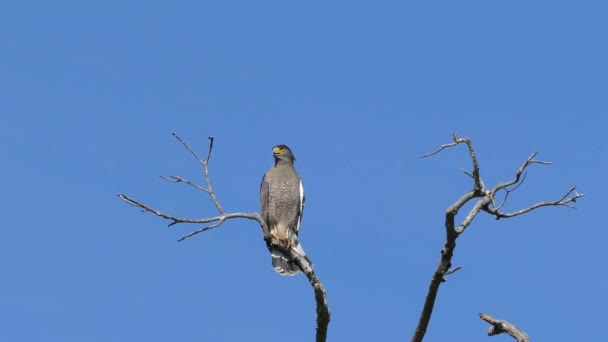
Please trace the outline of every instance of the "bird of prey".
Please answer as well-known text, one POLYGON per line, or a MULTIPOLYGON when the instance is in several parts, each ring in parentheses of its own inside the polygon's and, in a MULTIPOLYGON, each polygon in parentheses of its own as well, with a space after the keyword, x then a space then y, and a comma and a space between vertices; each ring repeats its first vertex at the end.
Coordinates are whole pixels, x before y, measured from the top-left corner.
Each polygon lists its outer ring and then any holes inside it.
MULTIPOLYGON (((261 214, 269 229, 269 232, 273 238, 280 241, 297 250, 299 254, 306 258, 305 253, 298 241, 298 236, 303 213, 305 198, 302 182, 294 167, 295 158, 291 150, 286 145, 277 145, 272 150, 275 163, 266 173, 263 178, 260 189, 261 214)), ((278 274, 293 276, 301 271, 291 258, 274 247, 270 247, 273 267, 278 274)))

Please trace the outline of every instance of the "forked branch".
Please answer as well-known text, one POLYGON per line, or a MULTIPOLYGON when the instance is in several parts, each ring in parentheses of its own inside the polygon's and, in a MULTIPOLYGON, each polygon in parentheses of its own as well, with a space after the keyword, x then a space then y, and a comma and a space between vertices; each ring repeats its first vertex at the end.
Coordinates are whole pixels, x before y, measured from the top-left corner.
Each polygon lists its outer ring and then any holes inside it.
POLYGON ((473 181, 472 188, 447 208, 445 215, 445 223, 446 237, 441 253, 441 257, 433 274, 417 326, 411 339, 412 342, 418 342, 422 341, 427 330, 433 310, 439 287, 445 281, 445 276, 454 273, 460 266, 452 270, 451 263, 457 239, 473 221, 476 216, 482 211, 494 215, 497 219, 517 216, 545 206, 563 206, 574 208, 571 204, 584 195, 577 192, 574 186, 556 201, 540 202, 510 213, 505 213, 500 210, 506 202, 509 194, 517 189, 525 177, 525 172, 528 166, 535 164, 547 165, 551 163, 534 159, 538 153, 534 153, 520 166, 512 180, 500 183, 492 188, 486 187, 480 174, 478 159, 470 139, 461 137, 452 133, 453 142, 442 146, 436 150, 420 157, 425 158, 437 154, 445 149, 461 144, 466 144, 472 164, 472 172, 461 170, 466 174, 471 177, 473 181), (474 199, 475 203, 464 218, 456 226, 455 219, 461 208, 474 199), (496 205, 495 196, 500 190, 504 190, 506 194, 501 205, 496 205), (507 188, 514 185, 511 189, 507 188))
POLYGON ((170 221, 169 227, 180 223, 211 224, 207 226, 191 232, 181 237, 178 241, 182 241, 197 234, 219 227, 228 220, 239 218, 254 220, 258 222, 262 230, 263 236, 268 248, 273 247, 278 249, 293 260, 307 277, 314 291, 316 306, 316 319, 317 323, 316 332, 316 342, 326 342, 327 330, 330 319, 330 312, 327 302, 325 288, 314 272, 311 263, 293 248, 273 238, 269 232, 268 226, 258 213, 225 213, 213 189, 208 168, 214 142, 214 137, 209 137, 210 143, 206 159, 201 159, 191 147, 173 132, 174 137, 193 155, 203 168, 206 184, 205 188, 179 176, 160 176, 165 180, 174 183, 182 183, 187 184, 198 190, 205 192, 210 196, 218 212, 216 216, 195 219, 176 217, 153 208, 124 194, 118 194, 119 198, 131 205, 170 221))

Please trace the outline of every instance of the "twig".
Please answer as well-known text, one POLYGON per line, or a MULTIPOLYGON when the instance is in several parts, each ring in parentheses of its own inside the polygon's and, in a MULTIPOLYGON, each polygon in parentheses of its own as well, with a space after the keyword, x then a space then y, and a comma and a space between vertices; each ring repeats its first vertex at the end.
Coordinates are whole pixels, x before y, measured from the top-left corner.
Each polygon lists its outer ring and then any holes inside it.
POLYGON ((207 188, 212 199, 218 211, 222 214, 224 214, 224 211, 219 202, 213 190, 209 174, 208 166, 209 162, 209 159, 211 155, 214 141, 214 136, 210 136, 208 137, 210 141, 208 153, 206 160, 204 162, 204 172, 207 185, 207 188))
POLYGON ((492 202, 494 208, 498 210, 503 207, 507 200, 510 193, 518 189, 524 182, 526 178, 527 174, 527 172, 526 171, 523 175, 523 176, 519 182, 511 189, 507 189, 506 186, 503 190, 505 191, 505 197, 504 197, 502 202, 500 205, 496 205, 495 201, 492 202))
POLYGON ((462 268, 462 266, 458 266, 453 269, 448 270, 444 275, 448 275, 454 273, 462 268))
POLYGON ((186 142, 174 133, 171 133, 196 159, 203 166, 207 188, 202 187, 179 176, 160 177, 173 183, 185 183, 199 190, 206 192, 211 198, 220 215, 213 217, 194 219, 176 217, 157 210, 130 197, 124 194, 118 194, 118 197, 128 204, 140 208, 145 212, 149 212, 162 218, 172 221, 169 225, 169 227, 179 223, 212 224, 208 226, 189 233, 181 237, 178 241, 182 241, 195 235, 218 227, 228 220, 238 218, 242 218, 254 220, 259 223, 263 233, 264 240, 268 242, 268 247, 273 247, 279 249, 283 254, 288 255, 306 276, 314 290, 317 313, 316 342, 326 342, 327 331, 330 320, 330 312, 327 302, 325 288, 314 272, 310 260, 299 254, 294 248, 272 238, 266 223, 258 213, 225 213, 220 204, 216 196, 211 184, 208 167, 213 147, 214 137, 209 137, 210 142, 207 156, 205 160, 201 159, 186 142))
POLYGON ((163 179, 173 183, 178 183, 182 182, 191 186, 199 190, 209 193, 209 190, 204 188, 203 187, 198 185, 179 176, 161 176, 159 177, 163 179))
POLYGON ((432 276, 418 324, 411 339, 412 342, 420 342, 424 338, 433 310, 439 287, 445 280, 445 276, 453 273, 461 268, 450 269, 457 238, 463 233, 481 211, 488 212, 497 218, 507 218, 523 214, 544 206, 562 206, 573 207, 570 203, 585 195, 576 193, 576 188, 572 187, 566 194, 556 201, 550 202, 540 202, 526 208, 510 213, 504 213, 499 210, 505 203, 509 194, 517 189, 523 182, 522 175, 528 166, 532 164, 539 164, 546 165, 551 163, 534 159, 538 153, 533 153, 520 167, 516 172, 515 178, 509 181, 500 183, 490 190, 486 187, 480 175, 480 169, 476 154, 469 138, 462 138, 452 133, 453 143, 445 144, 438 149, 421 157, 425 158, 436 154, 443 150, 463 143, 467 145, 473 168, 473 173, 460 169, 473 179, 473 189, 462 196, 447 208, 445 222, 446 236, 440 259, 432 276), (477 199, 476 203, 464 218, 459 225, 455 225, 455 217, 463 206, 473 199, 477 199), (495 200, 495 194, 501 190, 505 190, 507 194, 501 205, 497 207, 495 200), (514 188, 508 190, 508 187, 517 184, 514 188))
POLYGON ((468 176, 472 178, 474 178, 474 177, 471 173, 466 170, 461 168, 460 170, 468 176))
POLYGON ((213 143, 213 141, 214 137, 208 137, 211 141, 209 149, 209 153, 206 161, 203 161, 189 145, 179 137, 176 133, 172 133, 173 136, 191 153, 204 168, 208 167, 207 166, 208 159, 210 155, 213 143))
POLYGON ((502 333, 506 333, 512 337, 518 342, 529 342, 529 336, 524 332, 518 328, 514 325, 506 321, 502 320, 498 320, 494 318, 487 314, 480 313, 479 315, 481 319, 491 324, 491 325, 488 329, 488 336, 492 336, 497 335, 502 333))
POLYGON ((424 158, 435 155, 436 154, 442 151, 443 149, 455 146, 459 143, 455 142, 453 143, 452 143, 441 145, 442 146, 438 149, 430 153, 420 156, 420 158, 424 158))

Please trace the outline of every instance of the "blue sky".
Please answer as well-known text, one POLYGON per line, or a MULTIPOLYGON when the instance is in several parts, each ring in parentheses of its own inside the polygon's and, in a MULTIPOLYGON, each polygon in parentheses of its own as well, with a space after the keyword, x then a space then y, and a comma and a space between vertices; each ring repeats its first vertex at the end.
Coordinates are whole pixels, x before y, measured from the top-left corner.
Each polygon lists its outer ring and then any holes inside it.
POLYGON ((159 175, 178 175, 203 183, 201 168, 171 136, 174 131, 204 155, 210 134, 217 138, 210 169, 217 196, 227 211, 257 212, 259 181, 272 162, 271 147, 285 143, 293 149, 308 197, 300 239, 326 287, 332 315, 328 341, 407 341, 413 332, 444 238, 444 210, 472 185, 458 169, 471 167, 462 145, 425 160, 417 157, 449 142, 452 131, 473 139, 486 185, 509 179, 532 151, 553 166, 531 165, 525 185, 513 194, 508 208, 516 209, 541 200, 555 200, 573 184, 588 196, 577 202, 579 209, 547 208, 513 219, 496 221, 481 214, 459 240, 453 263, 464 266, 441 287, 426 341, 508 341, 507 337, 488 338, 479 311, 512 321, 538 341, 600 341, 604 322, 608 285, 604 268, 607 155, 608 73, 608 5, 601 1, 468 2, 364 1, 302 2, 284 1, 148 2, 20 1, 0 5, 0 139, 3 234, 0 244, 2 279, 0 283, 0 341, 312 341, 314 334, 314 300, 305 277, 282 278, 273 271, 258 225, 246 220, 229 221, 222 227, 179 243, 175 240, 198 226, 178 225, 167 229, 167 222, 129 206, 115 196, 122 192, 174 215, 197 218, 215 215, 214 207, 204 193, 160 180, 159 175))

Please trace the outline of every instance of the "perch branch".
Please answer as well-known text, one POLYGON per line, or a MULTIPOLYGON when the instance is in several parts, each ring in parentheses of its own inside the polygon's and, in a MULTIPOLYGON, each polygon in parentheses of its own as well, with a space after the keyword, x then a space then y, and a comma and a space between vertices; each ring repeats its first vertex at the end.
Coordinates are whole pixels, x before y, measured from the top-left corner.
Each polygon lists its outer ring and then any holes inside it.
POLYGON ((225 213, 218 200, 212 187, 208 167, 213 147, 214 137, 209 137, 210 142, 207 156, 203 161, 187 143, 174 133, 173 135, 197 160, 203 167, 207 187, 205 188, 178 176, 160 177, 166 180, 175 183, 185 183, 199 190, 206 192, 211 198, 219 214, 213 217, 194 219, 176 217, 157 210, 124 194, 118 194, 118 197, 128 204, 139 208, 145 212, 149 212, 159 217, 172 221, 169 225, 169 227, 179 223, 212 224, 203 228, 191 232, 181 237, 178 241, 182 241, 192 236, 218 227, 226 221, 231 219, 242 218, 254 220, 258 222, 262 229, 264 239, 269 247, 277 248, 286 255, 293 259, 295 264, 299 267, 308 279, 314 291, 316 306, 316 318, 317 322, 316 333, 316 342, 326 342, 327 330, 330 320, 330 311, 327 302, 325 288, 313 270, 312 264, 308 258, 301 255, 293 247, 286 244, 273 238, 266 223, 258 213, 225 213))
POLYGON ((497 335, 502 333, 506 333, 512 337, 518 342, 529 342, 529 336, 514 325, 506 321, 502 320, 498 320, 494 318, 487 314, 479 313, 480 318, 492 325, 488 329, 488 336, 492 336, 497 335))
POLYGON ((433 310, 439 287, 445 280, 445 276, 453 273, 461 267, 451 268, 451 263, 457 239, 473 221, 476 216, 482 211, 492 214, 497 218, 507 218, 523 214, 545 206, 562 206, 573 207, 569 204, 584 195, 578 194, 575 187, 571 188, 566 194, 556 201, 550 202, 540 202, 529 207, 510 213, 504 213, 499 210, 505 204, 508 194, 516 190, 523 183, 522 175, 528 166, 532 164, 539 164, 546 165, 552 163, 534 159, 538 153, 533 153, 520 167, 516 172, 515 178, 509 181, 500 183, 491 189, 486 187, 481 177, 479 165, 476 154, 470 139, 466 138, 460 138, 457 134, 452 134, 453 142, 442 146, 438 149, 421 157, 425 158, 437 154, 445 149, 461 144, 466 143, 473 168, 472 172, 460 170, 473 179, 473 189, 463 195, 447 208, 445 221, 446 237, 441 253, 441 257, 433 274, 430 283, 417 326, 411 339, 412 342, 418 342, 422 341, 427 330, 433 310), (474 199, 478 199, 459 225, 455 224, 455 219, 461 208, 474 199), (500 206, 495 205, 495 194, 501 190, 506 191, 506 196, 500 206), (517 184, 514 188, 508 190, 508 187, 517 184))

